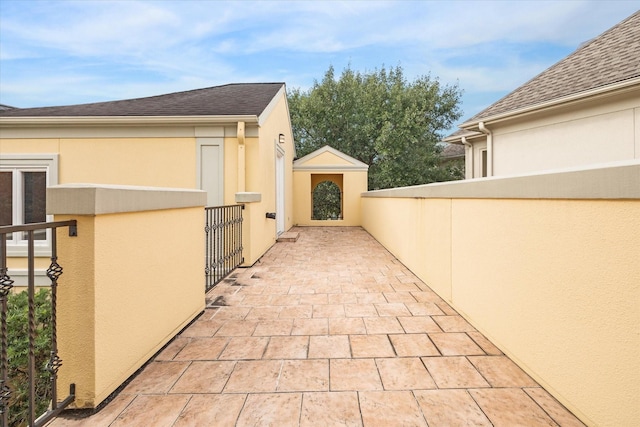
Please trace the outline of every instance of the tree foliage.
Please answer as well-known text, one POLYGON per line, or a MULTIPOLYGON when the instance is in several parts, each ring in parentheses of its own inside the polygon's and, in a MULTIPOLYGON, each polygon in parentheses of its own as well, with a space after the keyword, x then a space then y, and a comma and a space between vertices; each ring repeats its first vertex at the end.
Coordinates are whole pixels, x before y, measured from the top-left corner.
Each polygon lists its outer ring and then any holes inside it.
MULTIPOLYGON (((9 293, 7 300, 7 328, 8 340, 7 353, 9 362, 8 371, 8 385, 11 390, 11 395, 8 403, 9 409, 9 426, 27 426, 29 406, 29 391, 28 368, 29 346, 28 339, 29 335, 28 320, 28 298, 27 291, 18 293, 9 293)), ((49 289, 40 289, 34 297, 36 336, 34 353, 35 357, 36 377, 35 381, 36 405, 35 412, 37 417, 46 411, 50 403, 51 397, 51 375, 46 367, 49 360, 52 346, 51 337, 52 326, 51 321, 51 303, 49 289)))
POLYGON ((312 219, 317 220, 333 220, 342 219, 342 204, 341 200, 342 196, 340 189, 336 184, 330 181, 323 181, 317 185, 313 193, 313 214, 312 219))
POLYGON ((456 172, 440 166, 440 148, 437 144, 442 138, 441 132, 449 128, 460 117, 459 102, 461 93, 457 86, 442 86, 437 80, 425 75, 411 82, 406 81, 401 66, 388 70, 384 68, 367 73, 356 72, 349 67, 344 70, 339 79, 335 79, 334 68, 330 67, 320 82, 316 81, 308 91, 297 89, 290 91, 288 99, 297 154, 301 157, 325 145, 335 148, 369 165, 369 189, 377 189, 420 184, 462 178, 456 172))

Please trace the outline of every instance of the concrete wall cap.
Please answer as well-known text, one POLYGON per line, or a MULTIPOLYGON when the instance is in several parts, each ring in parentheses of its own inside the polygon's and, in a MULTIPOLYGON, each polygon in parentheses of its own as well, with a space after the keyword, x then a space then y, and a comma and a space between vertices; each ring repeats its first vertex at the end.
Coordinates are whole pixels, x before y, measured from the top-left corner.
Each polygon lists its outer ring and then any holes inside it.
POLYGON ((235 202, 238 203, 247 203, 260 202, 261 200, 261 193, 257 192, 237 192, 239 193, 235 193, 235 202))
POLYGON ((47 188, 47 214, 91 215, 170 209, 205 206, 207 197, 205 192, 201 190, 189 189, 131 186, 102 184, 79 183, 52 186, 47 188))
POLYGON ((516 176, 481 178, 428 184, 408 187, 371 191, 362 194, 363 197, 418 198, 470 198, 519 199, 640 199, 640 160, 635 160, 619 162, 614 164, 598 165, 591 168, 575 168, 516 176))

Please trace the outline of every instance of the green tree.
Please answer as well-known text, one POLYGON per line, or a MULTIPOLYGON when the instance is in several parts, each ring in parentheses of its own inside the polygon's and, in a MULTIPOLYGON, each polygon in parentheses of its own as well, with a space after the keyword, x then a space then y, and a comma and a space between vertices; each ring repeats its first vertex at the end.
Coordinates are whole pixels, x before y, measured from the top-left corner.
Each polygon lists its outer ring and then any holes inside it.
POLYGON ((342 196, 339 188, 335 183, 328 181, 323 181, 317 185, 313 193, 313 215, 312 219, 317 220, 342 219, 342 204, 341 200, 342 196))
MULTIPOLYGON (((29 344, 28 309, 28 296, 27 291, 16 293, 9 293, 7 300, 7 324, 8 342, 7 351, 9 362, 8 370, 9 384, 11 395, 8 403, 9 409, 9 427, 26 426, 29 408, 29 388, 28 365, 29 344)), ((40 289, 35 295, 34 301, 36 334, 35 345, 35 369, 36 373, 35 386, 36 417, 46 412, 51 400, 51 374, 47 367, 52 349, 51 336, 52 327, 51 320, 52 309, 49 289, 40 289)))
POLYGON ((441 149, 437 144, 442 138, 441 132, 449 128, 461 115, 459 104, 461 93, 457 86, 442 86, 437 80, 425 75, 411 82, 406 81, 401 66, 388 70, 384 68, 367 73, 355 72, 348 66, 336 81, 333 66, 328 69, 321 82, 316 81, 307 92, 296 88, 289 92, 288 99, 297 154, 301 157, 325 145, 335 148, 369 165, 369 190, 421 184, 462 178, 459 174, 440 166, 439 162, 441 149))

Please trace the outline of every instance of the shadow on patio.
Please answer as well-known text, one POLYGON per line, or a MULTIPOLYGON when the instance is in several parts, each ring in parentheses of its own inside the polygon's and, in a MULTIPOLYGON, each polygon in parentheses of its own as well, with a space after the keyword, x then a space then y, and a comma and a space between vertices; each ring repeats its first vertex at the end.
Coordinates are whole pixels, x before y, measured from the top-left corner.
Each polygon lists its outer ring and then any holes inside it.
POLYGON ((75 419, 72 411, 53 421, 50 426, 401 426, 493 425, 498 426, 574 426, 583 424, 554 399, 361 228, 294 228, 301 235, 297 241, 277 243, 251 268, 239 269, 207 294, 207 310, 164 349, 104 409, 85 419, 75 419))

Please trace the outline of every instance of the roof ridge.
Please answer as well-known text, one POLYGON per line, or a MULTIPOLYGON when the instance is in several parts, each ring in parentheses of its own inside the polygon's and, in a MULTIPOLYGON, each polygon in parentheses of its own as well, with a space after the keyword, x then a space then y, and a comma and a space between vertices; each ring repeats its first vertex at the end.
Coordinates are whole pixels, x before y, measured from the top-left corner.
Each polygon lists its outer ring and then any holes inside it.
POLYGON ((281 83, 233 83, 203 88, 194 89, 144 97, 70 105, 64 106, 53 106, 0 110, 0 117, 38 117, 49 116, 53 117, 66 116, 162 116, 243 115, 258 116, 262 113, 269 103, 285 84, 281 83))
POLYGON ((607 36, 624 26, 630 21, 640 18, 640 9, 628 17, 614 25, 600 34, 587 41, 582 43, 572 52, 568 55, 542 71, 493 103, 470 118, 464 121, 460 126, 474 122, 483 117, 489 117, 495 114, 506 113, 510 111, 514 111, 523 107, 535 105, 542 102, 573 94, 577 94, 588 90, 609 85, 630 79, 640 75, 640 67, 635 75, 628 75, 611 79, 587 88, 577 89, 569 93, 561 94, 551 95, 546 99, 539 100, 514 107, 505 106, 502 110, 495 108, 508 98, 512 98, 528 89, 535 81, 540 79, 546 75, 553 74, 556 70, 560 69, 568 63, 572 63, 576 57, 583 54, 587 51, 594 48, 594 44, 601 43, 604 39, 610 43, 607 36), (500 111, 490 114, 486 114, 487 112, 496 109, 500 111))

